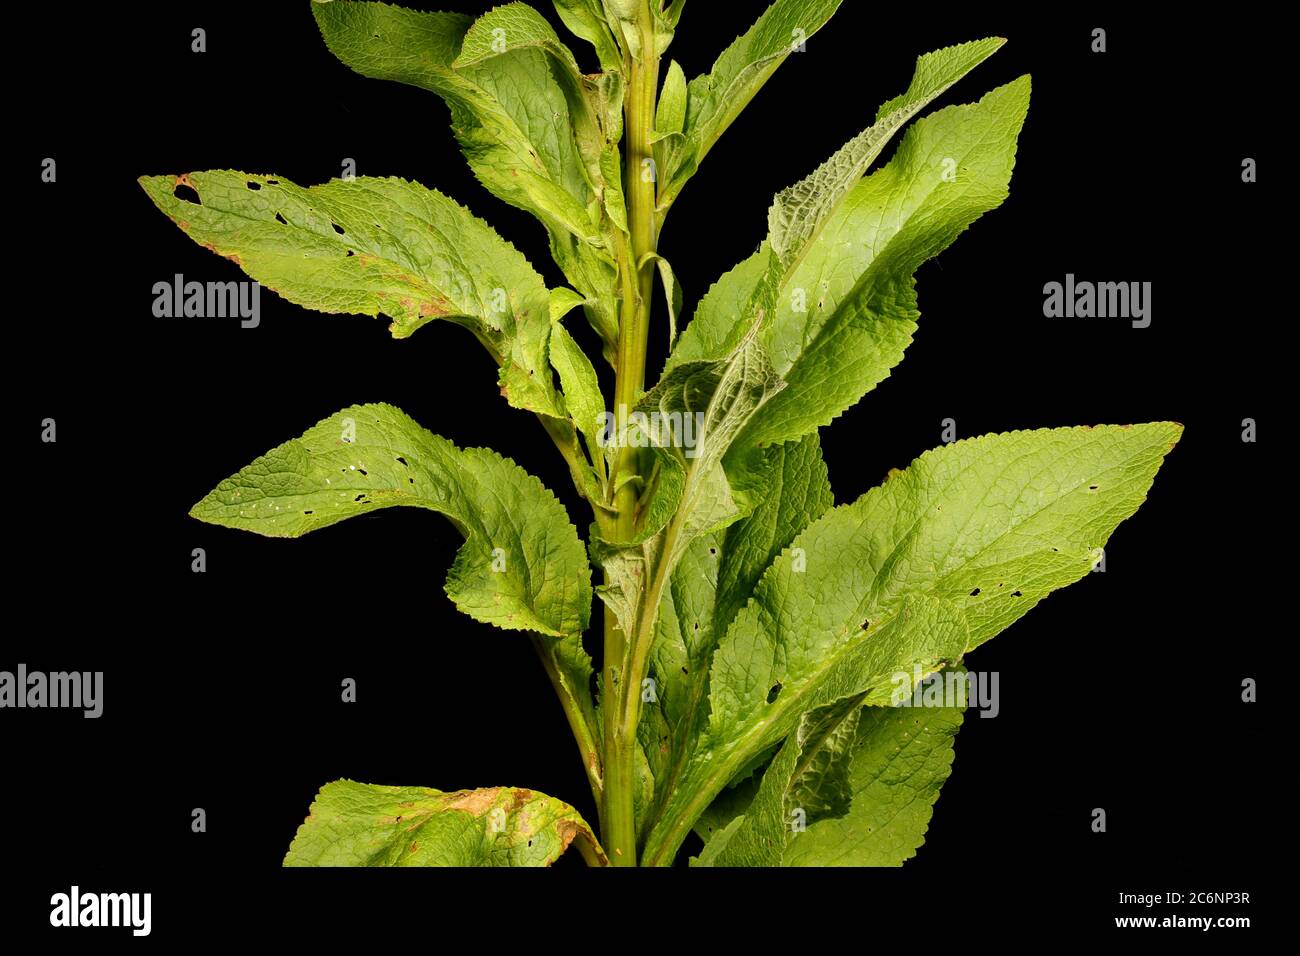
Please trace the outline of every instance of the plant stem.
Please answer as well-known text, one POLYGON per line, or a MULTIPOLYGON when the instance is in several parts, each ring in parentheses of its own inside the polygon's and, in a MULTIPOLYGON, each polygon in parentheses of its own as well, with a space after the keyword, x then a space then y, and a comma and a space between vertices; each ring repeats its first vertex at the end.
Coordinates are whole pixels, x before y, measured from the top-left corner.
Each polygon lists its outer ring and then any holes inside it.
POLYGON ((581 702, 588 693, 587 687, 573 688, 565 680, 547 642, 553 639, 534 634, 533 643, 545 670, 556 692, 582 756, 592 794, 599 807, 602 799, 603 773, 593 714, 589 705, 584 707, 581 702))
MULTIPOLYGON (((628 208, 629 241, 624 243, 619 255, 623 289, 613 411, 620 423, 635 406, 643 391, 653 273, 649 263, 641 270, 636 265, 656 249, 655 182, 651 141, 658 81, 658 62, 649 0, 644 0, 638 13, 639 52, 625 55, 625 68, 629 81, 624 120, 626 143, 624 190, 628 208)), ((615 615, 607 608, 605 616, 603 719, 605 768, 602 838, 612 866, 635 866, 637 861, 634 807, 636 735, 640 698, 640 678, 630 671, 637 650, 618 626, 615 615)), ((614 472, 617 541, 630 541, 636 532, 638 486, 628 478, 639 474, 639 456, 636 447, 620 447, 614 472)))

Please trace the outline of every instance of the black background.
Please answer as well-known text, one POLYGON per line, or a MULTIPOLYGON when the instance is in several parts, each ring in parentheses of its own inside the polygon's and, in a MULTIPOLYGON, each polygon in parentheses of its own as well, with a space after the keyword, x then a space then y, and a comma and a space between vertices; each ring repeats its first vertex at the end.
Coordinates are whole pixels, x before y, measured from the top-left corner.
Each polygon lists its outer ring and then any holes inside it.
MULTIPOLYGON (((88 890, 153 892, 154 939, 230 933, 261 917, 295 933, 417 923, 430 912, 504 933, 592 919, 627 887, 563 861, 552 876, 282 871, 279 863, 318 786, 336 778, 438 787, 530 786, 595 813, 566 724, 527 641, 458 616, 441 585, 461 539, 439 515, 407 509, 384 510, 294 542, 264 539, 187 519, 188 506, 252 458, 350 403, 388 401, 459 445, 492 445, 555 488, 581 529, 589 520, 538 423, 499 398, 492 362, 461 328, 434 322, 409 341, 392 341, 383 320, 315 314, 264 293, 260 323, 152 317, 155 281, 240 279, 238 268, 191 243, 149 203, 137 176, 228 167, 321 183, 355 158, 359 175, 409 176, 461 200, 516 244, 552 285, 561 284, 538 223, 483 191, 457 152, 442 103, 430 93, 355 76, 326 51, 304 2, 148 4, 80 17, 53 5, 26 11, 10 42, 56 60, 62 79, 15 89, 9 193, 21 199, 20 238, 10 249, 10 380, 24 436, 46 415, 58 420, 57 444, 27 438, 9 473, 11 609, 0 668, 105 670, 104 717, 34 710, 0 712, 5 860, 23 873, 3 903, 17 932, 48 928, 49 895, 76 883, 88 890), (44 156, 58 160, 57 184, 38 181, 44 156), (519 893, 522 920, 492 919, 519 893), (190 832, 191 808, 207 810, 208 833, 190 832), (358 680, 358 703, 340 703, 344 677, 358 680), (193 547, 207 549, 207 573, 190 572, 193 547), (207 53, 190 52, 192 28, 207 30, 207 53)), ((846 2, 830 26, 783 66, 709 156, 671 215, 660 242, 692 302, 762 239, 771 194, 810 171, 906 86, 917 53, 993 33, 1011 42, 939 102, 965 102, 1028 71, 1035 85, 1009 199, 918 273, 922 326, 901 367, 821 436, 838 502, 851 501, 939 440, 946 416, 963 437, 1014 428, 1176 419, 1187 427, 1145 506, 1110 539, 1106 569, 1053 596, 966 662, 1001 675, 1001 715, 967 719, 924 846, 903 871, 647 874, 633 880, 679 928, 752 921, 727 898, 771 900, 773 924, 824 906, 882 931, 891 926, 994 937, 1026 927, 1072 935, 1113 926, 1118 891, 1248 890, 1257 905, 1184 911, 1262 918, 1272 896, 1265 869, 1293 838, 1294 766, 1272 730, 1287 692, 1276 602, 1284 566, 1271 551, 1292 516, 1279 505, 1282 335, 1282 240, 1274 226, 1289 172, 1271 149, 1278 26, 1256 11, 1245 20, 1145 22, 1129 8, 1016 13, 846 2), (1070 272, 1082 279, 1153 282, 1153 324, 1043 318, 1042 285, 1070 272), (1240 702, 1242 678, 1259 679, 1261 704, 1240 702), (1261 183, 1240 182, 1244 156, 1259 159, 1261 183), (1108 53, 1089 52, 1092 27, 1108 29, 1108 53), (1242 418, 1260 421, 1260 443, 1240 441, 1242 418), (1107 809, 1108 833, 1090 832, 1092 808, 1107 809)), ((692 0, 670 53, 694 77, 766 4, 692 0)), ((666 317, 656 316, 651 375, 666 345, 666 317)), ((595 69, 590 46, 570 40, 585 68, 595 69)))

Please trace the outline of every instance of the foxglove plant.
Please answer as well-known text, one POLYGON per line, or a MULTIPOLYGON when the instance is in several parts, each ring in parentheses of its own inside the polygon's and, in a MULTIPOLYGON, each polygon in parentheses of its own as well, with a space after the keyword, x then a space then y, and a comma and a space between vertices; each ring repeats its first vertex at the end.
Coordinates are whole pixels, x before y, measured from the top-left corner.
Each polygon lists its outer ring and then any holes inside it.
POLYGON ((573 842, 593 865, 671 865, 692 829, 706 841, 698 865, 898 865, 916 852, 949 767, 962 707, 895 708, 896 676, 959 672, 962 658, 1056 590, 1085 576, 1114 528, 1137 509, 1182 428, 1174 423, 1044 429, 966 439, 929 452, 851 504, 834 505, 817 433, 890 374, 917 328, 916 269, 1006 197, 1031 86, 1028 76, 910 124, 888 162, 868 172, 889 142, 934 99, 1001 46, 1000 38, 965 43, 919 57, 910 85, 839 151, 772 201, 762 246, 712 286, 679 337, 680 289, 656 242, 667 214, 716 141, 789 54, 826 24, 841 0, 778 0, 695 80, 665 58, 685 0, 554 0, 563 24, 594 47, 601 71, 588 74, 536 9, 510 2, 476 19, 365 2, 314 0, 312 10, 328 48, 359 74, 412 84, 442 96, 471 169, 491 194, 538 217, 569 287, 549 288, 515 248, 454 200, 409 180, 359 177, 304 188, 278 177, 219 170, 142 178, 145 192, 184 231, 290 301, 314 310, 388 316, 397 339, 438 318, 465 326, 498 363, 500 389, 510 405, 537 416, 594 515, 586 548, 561 503, 535 478, 493 450, 456 448, 387 404, 347 407, 223 481, 191 511, 200 521, 290 538, 392 505, 418 505, 445 514, 466 537, 445 584, 453 603, 475 620, 528 633, 565 710, 599 811, 599 834, 566 802, 521 788, 446 791, 337 781, 322 788, 284 859, 287 865, 531 865, 552 863, 573 842), (646 389, 647 333, 656 283, 664 288, 673 346, 657 383, 646 389), (592 607, 591 565, 602 574, 604 657, 598 678, 582 642, 592 607), (594 364, 566 325, 580 309, 613 372, 613 394, 602 394, 594 364))

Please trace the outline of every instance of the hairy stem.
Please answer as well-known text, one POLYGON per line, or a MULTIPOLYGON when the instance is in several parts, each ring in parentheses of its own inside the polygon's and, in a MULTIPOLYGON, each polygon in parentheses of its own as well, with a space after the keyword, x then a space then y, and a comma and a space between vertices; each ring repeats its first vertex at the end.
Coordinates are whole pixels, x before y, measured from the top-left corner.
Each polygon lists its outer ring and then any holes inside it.
MULTIPOLYGON (((647 343, 653 274, 650 264, 639 270, 636 265, 656 249, 655 182, 651 141, 658 81, 658 64, 651 11, 647 0, 638 12, 639 53, 624 57, 629 84, 625 108, 625 183, 629 236, 619 255, 623 289, 613 411, 620 422, 635 406, 644 389, 647 343)), ((608 608, 605 617, 603 720, 605 755, 605 784, 601 834, 613 866, 634 866, 637 861, 634 807, 636 738, 640 678, 631 666, 639 655, 631 635, 624 635, 608 608)), ((620 447, 614 474, 617 541, 628 541, 636 534, 638 489, 639 459, 636 447, 620 447)))

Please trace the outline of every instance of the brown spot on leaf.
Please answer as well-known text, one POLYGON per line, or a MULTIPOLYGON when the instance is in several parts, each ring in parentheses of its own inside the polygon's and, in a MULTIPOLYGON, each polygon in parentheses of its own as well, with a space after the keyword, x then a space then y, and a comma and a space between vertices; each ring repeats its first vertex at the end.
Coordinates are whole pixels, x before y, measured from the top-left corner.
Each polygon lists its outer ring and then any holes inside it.
POLYGON ((438 298, 433 300, 421 303, 419 310, 420 316, 433 317, 448 315, 451 311, 450 304, 446 299, 438 298))
POLYGON ((412 842, 409 848, 408 852, 413 853, 417 852, 418 846, 418 842, 412 842))
POLYGON ((189 179, 188 174, 182 174, 174 178, 174 186, 186 186, 190 188, 194 188, 192 181, 189 179))
POLYGON ((455 795, 453 799, 448 801, 446 805, 447 809, 461 810, 467 812, 476 817, 485 814, 495 803, 500 792, 501 788, 488 788, 472 791, 464 791, 455 795))
MULTIPOLYGON (((597 860, 604 865, 608 865, 607 857, 601 848, 582 825, 570 819, 562 819, 556 823, 556 831, 561 841, 560 854, 568 848, 575 838, 585 841, 591 848, 597 860)), ((616 848, 615 852, 621 857, 623 852, 616 848)))

